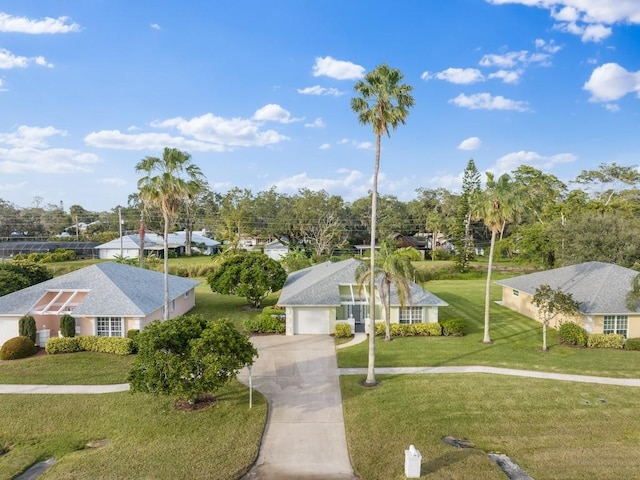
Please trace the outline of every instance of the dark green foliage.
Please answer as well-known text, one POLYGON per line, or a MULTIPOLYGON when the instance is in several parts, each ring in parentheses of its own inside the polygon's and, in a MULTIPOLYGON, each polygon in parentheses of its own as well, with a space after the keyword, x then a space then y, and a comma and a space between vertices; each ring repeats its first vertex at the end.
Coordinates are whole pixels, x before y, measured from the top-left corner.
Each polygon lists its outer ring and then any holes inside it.
POLYGON ((285 332, 286 326, 282 320, 275 316, 262 314, 251 319, 246 319, 243 323, 244 328, 249 332, 256 333, 273 333, 280 334, 285 332))
POLYGON ((637 338, 630 338, 626 340, 624 348, 627 350, 640 351, 640 338, 636 337, 637 338))
POLYGON ((466 327, 464 320, 455 318, 453 319, 439 319, 439 323, 442 327, 442 334, 445 336, 464 336, 466 327))
POLYGON ((253 307, 259 307, 263 299, 271 293, 281 289, 288 275, 279 263, 263 254, 247 253, 239 253, 228 258, 222 262, 218 269, 206 278, 213 292, 225 294, 233 294, 246 298, 253 307))
POLYGON ((587 341, 588 335, 585 329, 575 323, 569 322, 564 322, 560 327, 558 336, 561 343, 583 347, 587 346, 587 341))
POLYGON ((60 328, 61 332, 64 337, 75 337, 76 322, 74 317, 70 315, 66 314, 61 317, 60 322, 60 328))
POLYGON ((127 338, 131 340, 132 346, 132 353, 137 353, 138 349, 138 347, 137 338, 140 332, 138 329, 132 329, 127 331, 127 338))
POLYGON ((30 316, 24 316, 19 319, 19 336, 25 336, 31 339, 35 345, 37 332, 36 327, 36 323, 34 317, 30 316))
POLYGON ((38 349, 30 338, 25 336, 18 336, 10 339, 5 342, 0 349, 0 359, 5 360, 14 360, 28 357, 36 353, 38 349))
POLYGON ((350 325, 345 323, 339 323, 341 324, 336 324, 335 329, 335 337, 338 338, 348 338, 352 336, 352 333, 350 325))
POLYGON ((8 262, 0 262, 0 296, 8 294, 22 289, 27 287, 53 278, 52 274, 45 266, 26 261, 12 261, 8 262))
POLYGON ((246 365, 252 364, 257 351, 249 341, 247 336, 239 333, 228 319, 211 320, 199 315, 186 315, 162 322, 156 321, 147 326, 138 336, 138 354, 129 376, 132 391, 171 395, 183 398, 194 403, 202 394, 213 392, 236 376, 239 370, 246 365))
POLYGON ((28 279, 25 275, 6 269, 2 269, 0 263, 0 296, 6 295, 25 288, 31 285, 28 279))

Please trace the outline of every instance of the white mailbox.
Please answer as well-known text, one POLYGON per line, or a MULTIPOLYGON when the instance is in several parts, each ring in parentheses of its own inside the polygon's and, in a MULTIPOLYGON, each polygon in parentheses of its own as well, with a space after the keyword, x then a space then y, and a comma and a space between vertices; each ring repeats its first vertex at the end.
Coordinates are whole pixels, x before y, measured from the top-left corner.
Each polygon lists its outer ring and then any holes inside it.
POLYGON ((420 452, 416 449, 414 445, 410 445, 408 449, 405 452, 405 474, 406 478, 419 478, 421 473, 421 462, 422 458, 420 452))

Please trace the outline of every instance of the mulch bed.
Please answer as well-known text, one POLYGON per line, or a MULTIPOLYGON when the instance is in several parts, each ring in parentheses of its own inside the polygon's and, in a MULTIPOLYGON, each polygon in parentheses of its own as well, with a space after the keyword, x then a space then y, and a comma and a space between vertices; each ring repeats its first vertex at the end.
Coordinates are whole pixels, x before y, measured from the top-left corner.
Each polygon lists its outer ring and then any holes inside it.
POLYGON ((217 401, 217 397, 212 394, 205 394, 197 399, 194 403, 190 403, 185 399, 180 399, 176 400, 174 405, 177 410, 182 411, 193 411, 202 410, 210 407, 214 405, 217 401))

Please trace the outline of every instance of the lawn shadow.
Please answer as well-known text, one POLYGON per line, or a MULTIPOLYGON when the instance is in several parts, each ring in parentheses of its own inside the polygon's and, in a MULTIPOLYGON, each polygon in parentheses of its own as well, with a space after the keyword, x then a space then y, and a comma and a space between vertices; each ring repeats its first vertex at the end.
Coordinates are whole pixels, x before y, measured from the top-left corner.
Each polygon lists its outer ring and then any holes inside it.
POLYGON ((474 449, 456 449, 458 450, 448 452, 438 457, 430 459, 430 460, 421 464, 421 475, 427 475, 434 474, 440 470, 445 469, 459 462, 463 462, 470 457, 478 455, 485 456, 484 452, 474 449))

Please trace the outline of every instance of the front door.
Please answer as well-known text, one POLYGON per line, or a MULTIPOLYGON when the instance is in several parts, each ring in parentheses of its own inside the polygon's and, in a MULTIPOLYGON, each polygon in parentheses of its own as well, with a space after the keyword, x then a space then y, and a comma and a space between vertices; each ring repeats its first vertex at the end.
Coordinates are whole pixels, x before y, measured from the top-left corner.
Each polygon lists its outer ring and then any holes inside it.
POLYGON ((367 309, 367 305, 359 305, 350 305, 350 313, 353 317, 355 321, 355 333, 364 333, 365 329, 365 321, 367 309))

